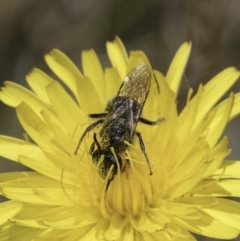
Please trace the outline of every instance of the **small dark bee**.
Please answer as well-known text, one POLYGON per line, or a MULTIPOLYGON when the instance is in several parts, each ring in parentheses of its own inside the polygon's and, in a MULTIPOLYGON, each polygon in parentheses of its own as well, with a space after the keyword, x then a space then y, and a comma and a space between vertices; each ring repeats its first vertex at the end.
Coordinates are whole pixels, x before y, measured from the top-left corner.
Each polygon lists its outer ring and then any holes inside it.
POLYGON ((106 106, 104 113, 93 113, 89 114, 89 117, 94 118, 98 118, 98 120, 88 126, 82 135, 75 151, 76 155, 82 141, 86 134, 98 125, 102 123, 102 127, 99 133, 99 141, 95 132, 93 135, 93 142, 89 151, 92 156, 93 163, 97 166, 102 155, 104 160, 99 164, 98 169, 100 175, 104 180, 106 177, 112 165, 113 167, 112 172, 107 181, 106 190, 117 173, 118 169, 118 162, 121 171, 123 165, 123 161, 120 155, 127 150, 128 146, 125 142, 133 143, 135 134, 139 140, 140 147, 146 159, 149 169, 149 175, 153 174, 148 156, 147 155, 141 133, 136 131, 136 126, 138 121, 148 125, 155 125, 164 119, 160 118, 155 121, 153 121, 140 117, 141 113, 149 92, 151 81, 151 71, 146 64, 142 63, 132 69, 124 79, 116 97, 109 100, 106 106), (114 148, 115 157, 111 149, 114 148), (115 159, 116 156, 118 160, 115 159))

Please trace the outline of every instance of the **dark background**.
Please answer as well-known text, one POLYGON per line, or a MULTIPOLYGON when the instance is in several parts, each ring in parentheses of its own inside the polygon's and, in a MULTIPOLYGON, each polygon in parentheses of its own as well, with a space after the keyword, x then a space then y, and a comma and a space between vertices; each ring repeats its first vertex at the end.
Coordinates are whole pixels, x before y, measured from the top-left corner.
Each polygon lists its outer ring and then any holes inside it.
MULTIPOLYGON (((240 6, 240 0, 163 0, 81 0, 43 0, 39 1, 23 0, 0 0, 0 77, 1 87, 5 80, 11 80, 26 86, 25 76, 34 66, 52 75, 42 57, 53 48, 58 48, 69 56, 81 69, 80 60, 80 54, 82 50, 92 48, 96 51, 105 67, 110 65, 105 52, 106 41, 113 40, 115 35, 120 36, 128 51, 138 49, 143 50, 149 58, 154 68, 166 73, 170 62, 175 52, 184 41, 191 40, 193 44, 193 49, 186 73, 186 81, 182 82, 179 98, 179 108, 185 104, 188 85, 197 90, 198 83, 205 83, 213 76, 226 67, 235 66, 240 70, 240 16, 239 12, 240 6)), ((18 123, 14 110, 0 103, 0 133, 6 135, 22 138, 23 131, 18 123)), ((230 139, 230 147, 234 150, 229 158, 240 159, 240 135, 239 124, 240 118, 236 118, 228 127, 225 133, 230 139)), ((19 170, 27 170, 19 164, 0 159, 0 172, 19 170)), ((240 91, 240 81, 233 87, 234 91, 240 91)))

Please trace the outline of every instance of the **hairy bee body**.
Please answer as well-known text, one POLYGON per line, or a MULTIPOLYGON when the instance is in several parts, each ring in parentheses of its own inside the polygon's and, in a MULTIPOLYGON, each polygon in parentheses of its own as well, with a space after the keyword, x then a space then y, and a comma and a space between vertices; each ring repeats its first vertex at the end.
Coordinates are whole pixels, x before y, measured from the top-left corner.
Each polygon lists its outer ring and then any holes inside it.
POLYGON ((151 81, 151 72, 149 68, 146 64, 142 63, 132 69, 124 79, 116 96, 108 101, 104 113, 89 114, 89 117, 94 118, 98 118, 98 120, 91 124, 85 131, 80 139, 75 153, 76 153, 84 137, 87 133, 98 125, 102 124, 101 128, 99 132, 99 137, 94 133, 93 138, 93 142, 90 149, 90 153, 92 156, 93 163, 98 167, 98 172, 104 180, 107 176, 112 165, 113 167, 112 172, 109 176, 106 187, 107 188, 117 173, 119 164, 120 169, 122 168, 123 162, 121 155, 123 153, 127 150, 128 146, 126 142, 132 143, 136 134, 139 139, 139 143, 148 164, 151 176, 152 172, 149 160, 145 150, 144 142, 140 133, 136 131, 136 126, 139 121, 149 125, 153 125, 159 123, 162 119, 161 117, 156 121, 151 121, 140 117, 141 115, 142 109, 147 98, 149 92, 151 81), (99 162, 99 161, 103 155, 103 159, 101 163, 99 162), (114 148, 115 156, 112 150, 114 148))

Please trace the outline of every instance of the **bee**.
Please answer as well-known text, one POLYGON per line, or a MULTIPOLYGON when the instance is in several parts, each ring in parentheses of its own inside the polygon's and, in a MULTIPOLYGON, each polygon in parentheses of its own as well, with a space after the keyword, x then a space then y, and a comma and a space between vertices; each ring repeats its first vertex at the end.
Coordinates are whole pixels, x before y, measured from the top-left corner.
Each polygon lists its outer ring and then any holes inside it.
POLYGON ((118 171, 118 167, 122 170, 123 162, 121 155, 123 153, 127 150, 128 146, 126 142, 133 143, 134 137, 138 137, 140 147, 145 157, 149 170, 149 175, 153 174, 151 166, 142 136, 140 132, 136 131, 136 126, 139 121, 148 125, 154 125, 162 121, 165 118, 161 117, 155 121, 148 120, 140 116, 149 92, 151 83, 151 70, 145 63, 141 63, 131 70, 124 79, 116 96, 110 99, 107 103, 105 108, 105 112, 101 113, 90 113, 89 118, 96 118, 97 120, 87 127, 80 138, 77 146, 75 152, 76 155, 80 145, 86 134, 96 127, 101 124, 102 126, 99 132, 99 139, 96 133, 93 134, 93 142, 90 148, 89 152, 92 157, 93 162, 98 168, 98 172, 101 177, 105 179, 111 167, 113 166, 112 171, 107 181, 106 190, 118 171), (101 156, 103 156, 101 163, 99 163, 101 156), (112 149, 114 149, 115 155, 113 153, 112 149))

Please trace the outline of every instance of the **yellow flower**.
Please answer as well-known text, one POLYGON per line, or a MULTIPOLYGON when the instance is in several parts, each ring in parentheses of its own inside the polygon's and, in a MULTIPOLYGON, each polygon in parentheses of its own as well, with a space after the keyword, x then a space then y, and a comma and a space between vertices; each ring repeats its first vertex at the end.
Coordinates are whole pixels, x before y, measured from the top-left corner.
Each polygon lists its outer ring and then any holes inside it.
POLYGON ((156 120, 160 117, 164 117, 164 121, 153 126, 149 126, 139 122, 137 128, 143 138, 154 175, 150 175, 145 157, 142 152, 137 138, 131 143, 125 142, 128 146, 127 150, 121 154, 124 164, 106 189, 107 178, 103 179, 98 171, 103 155, 100 159, 97 168, 93 163, 89 150, 93 142, 93 133, 100 133, 101 124, 88 133, 83 140, 76 154, 75 153, 78 142, 84 131, 94 120, 88 117, 88 113, 100 113, 104 111, 107 100, 116 95, 122 81, 129 71, 141 63, 150 64, 146 56, 140 51, 134 51, 128 56, 121 42, 117 37, 114 42, 107 42, 107 51, 113 67, 103 70, 94 50, 82 52, 83 75, 64 54, 55 49, 46 57, 46 61, 50 68, 64 83, 68 90, 38 69, 34 69, 26 78, 32 92, 12 82, 6 82, 0 93, 0 99, 6 104, 16 109, 17 116, 27 135, 25 141, 6 136, 0 136, 0 155, 13 161, 21 163, 34 171, 28 172, 1 173, 0 178, 0 194, 11 200, 0 204, 0 241, 14 240, 29 241, 45 240, 57 241, 116 240, 120 241, 133 240, 140 241, 167 240, 195 240, 193 233, 215 238, 230 239, 238 237, 240 229, 240 204, 224 197, 240 197, 240 162, 225 159, 229 153, 227 137, 221 137, 226 124, 240 113, 240 94, 230 94, 229 98, 219 104, 219 100, 236 81, 239 77, 239 72, 232 67, 225 69, 204 86, 200 85, 195 95, 190 88, 185 108, 178 114, 176 107, 176 98, 192 44, 184 43, 176 54, 165 77, 158 71, 153 71, 150 91, 141 116, 151 120, 156 120))

